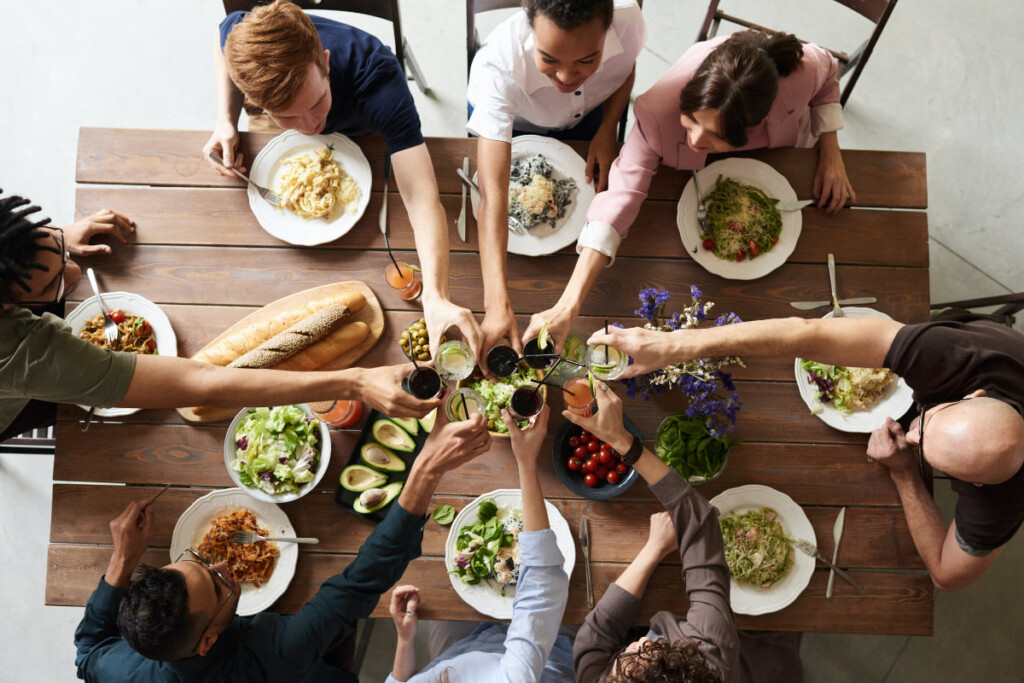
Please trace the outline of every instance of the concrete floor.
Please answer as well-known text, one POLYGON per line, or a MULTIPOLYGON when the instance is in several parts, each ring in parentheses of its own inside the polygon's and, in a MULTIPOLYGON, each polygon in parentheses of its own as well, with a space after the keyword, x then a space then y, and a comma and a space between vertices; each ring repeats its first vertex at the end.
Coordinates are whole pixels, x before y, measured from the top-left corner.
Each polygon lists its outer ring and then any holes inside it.
MULTIPOLYGON (((840 143, 845 148, 922 151, 928 153, 931 285, 934 302, 1024 290, 1024 239, 1015 209, 1023 200, 1018 157, 1024 141, 1018 119, 1024 96, 1018 65, 1024 61, 1024 5, 1003 1, 902 0, 848 105, 840 143)), ((3 22, 0 56, 0 188, 33 198, 58 225, 73 220, 77 131, 80 126, 207 129, 213 124, 215 91, 209 60, 222 7, 211 0, 158 3, 151 0, 28 3, 0 0, 3 22)), ((1024 680, 1024 660, 1015 637, 1024 631, 1024 595, 1017 574, 1024 558, 1024 542, 1018 536, 983 581, 961 592, 938 595, 933 638, 807 635, 802 650, 809 682, 932 682, 969 677, 994 683, 1024 680)), ((0 621, 4 681, 61 681, 74 679, 72 635, 82 609, 43 607, 46 550, 49 528, 52 457, 0 456, 0 566, 4 566, 0 597, 7 616, 0 621)), ((426 135, 463 135, 465 118, 464 34, 462 0, 401 0, 407 38, 427 76, 433 95, 424 98, 413 86, 426 135)), ((755 0, 733 0, 726 9, 768 26, 784 27, 829 47, 850 49, 866 35, 866 22, 829 3, 766 3, 755 0)), ((696 37, 705 3, 673 0, 645 0, 650 40, 638 63, 637 93, 652 85, 696 37)), ((389 670, 394 636, 390 622, 379 622, 361 680, 382 681, 389 670)), ((391 36, 388 25, 362 19, 352 22, 381 36, 391 36)), ((947 515, 952 508, 952 495, 940 483, 938 494, 947 515)))

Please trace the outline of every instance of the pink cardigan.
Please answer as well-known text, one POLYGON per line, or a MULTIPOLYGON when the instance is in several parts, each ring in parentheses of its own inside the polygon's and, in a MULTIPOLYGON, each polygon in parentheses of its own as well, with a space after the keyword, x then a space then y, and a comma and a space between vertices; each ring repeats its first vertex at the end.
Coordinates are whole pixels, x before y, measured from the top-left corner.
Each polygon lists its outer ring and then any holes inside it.
MULTIPOLYGON (((692 46, 655 85, 636 99, 634 106, 636 122, 610 171, 608 189, 597 195, 589 207, 586 225, 580 236, 577 248, 590 247, 614 259, 619 244, 636 218, 648 191, 652 177, 660 164, 679 169, 699 169, 704 167, 707 155, 689 148, 685 130, 680 122, 679 95, 705 58, 728 37, 720 37, 692 46)), ((831 54, 814 44, 805 44, 800 64, 792 74, 780 80, 777 96, 765 120, 750 132, 748 142, 741 150, 771 147, 812 147, 821 133, 842 129, 842 114, 837 66, 831 54)))

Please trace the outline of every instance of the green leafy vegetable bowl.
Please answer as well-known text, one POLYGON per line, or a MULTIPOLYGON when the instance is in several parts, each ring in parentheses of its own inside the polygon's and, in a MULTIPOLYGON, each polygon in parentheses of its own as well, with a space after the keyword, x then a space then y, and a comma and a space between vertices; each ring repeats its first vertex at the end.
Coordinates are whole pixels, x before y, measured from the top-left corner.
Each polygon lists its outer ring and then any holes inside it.
POLYGON ((739 441, 732 441, 725 436, 717 437, 711 435, 703 417, 691 418, 681 412, 664 419, 659 426, 656 437, 656 454, 666 464, 679 472, 682 477, 697 486, 716 480, 724 472, 728 463, 730 450, 739 441))

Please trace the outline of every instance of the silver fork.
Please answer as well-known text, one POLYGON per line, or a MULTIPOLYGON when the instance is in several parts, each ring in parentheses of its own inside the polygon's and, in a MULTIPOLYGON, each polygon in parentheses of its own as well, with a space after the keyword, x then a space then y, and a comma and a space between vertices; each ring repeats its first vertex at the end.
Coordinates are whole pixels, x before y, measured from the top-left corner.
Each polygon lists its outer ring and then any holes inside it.
POLYGON ((248 531, 235 531, 230 533, 229 538, 230 542, 238 544, 249 544, 261 541, 292 542, 306 544, 319 544, 318 538, 269 537, 264 537, 248 531))
MULTIPOLYGON (((517 219, 510 215, 508 217, 508 228, 514 233, 523 236, 528 234, 526 230, 517 219)), ((479 196, 480 193, 479 186, 460 168, 456 167, 456 172, 462 181, 476 191, 479 196)))
POLYGON ((119 332, 118 325, 109 317, 108 308, 102 298, 101 293, 93 270, 91 267, 87 269, 87 276, 96 296, 100 306, 104 321, 104 334, 106 339, 109 344, 116 342, 119 336, 119 332))
POLYGON ((213 160, 238 177, 244 180, 255 188, 260 196, 274 206, 279 206, 282 202, 282 197, 267 188, 263 187, 252 181, 249 177, 233 168, 226 167, 222 158, 212 151, 209 155, 213 160))
POLYGON ((816 546, 803 539, 790 539, 796 547, 806 554, 819 560, 836 572, 843 579, 860 592, 864 591, 863 587, 854 581, 851 575, 845 570, 840 568, 825 558, 818 550, 816 546))
POLYGON ((841 318, 845 316, 838 302, 837 293, 834 255, 831 253, 828 254, 828 267, 833 305, 832 318, 841 318))
POLYGON ((703 200, 703 194, 699 186, 698 175, 696 169, 691 171, 697 195, 697 200, 698 204, 697 209, 697 220, 703 234, 706 232, 706 220, 707 212, 703 200))

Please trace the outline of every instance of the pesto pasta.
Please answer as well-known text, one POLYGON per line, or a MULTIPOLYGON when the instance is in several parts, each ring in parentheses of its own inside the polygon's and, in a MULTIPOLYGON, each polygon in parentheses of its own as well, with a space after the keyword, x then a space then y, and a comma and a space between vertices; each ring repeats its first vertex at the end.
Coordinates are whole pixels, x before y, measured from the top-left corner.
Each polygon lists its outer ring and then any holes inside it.
POLYGON ((733 578, 742 583, 768 588, 785 576, 792 565, 792 551, 789 540, 775 510, 764 506, 758 510, 750 510, 742 514, 734 513, 719 519, 724 543, 726 560, 733 578))
POLYGON ((777 241, 782 229, 781 215, 776 206, 779 200, 769 197, 759 188, 743 184, 720 175, 713 190, 703 199, 707 211, 706 232, 700 234, 705 248, 711 250, 717 257, 728 260, 741 261, 745 258, 756 258, 759 254, 771 250, 777 241))

